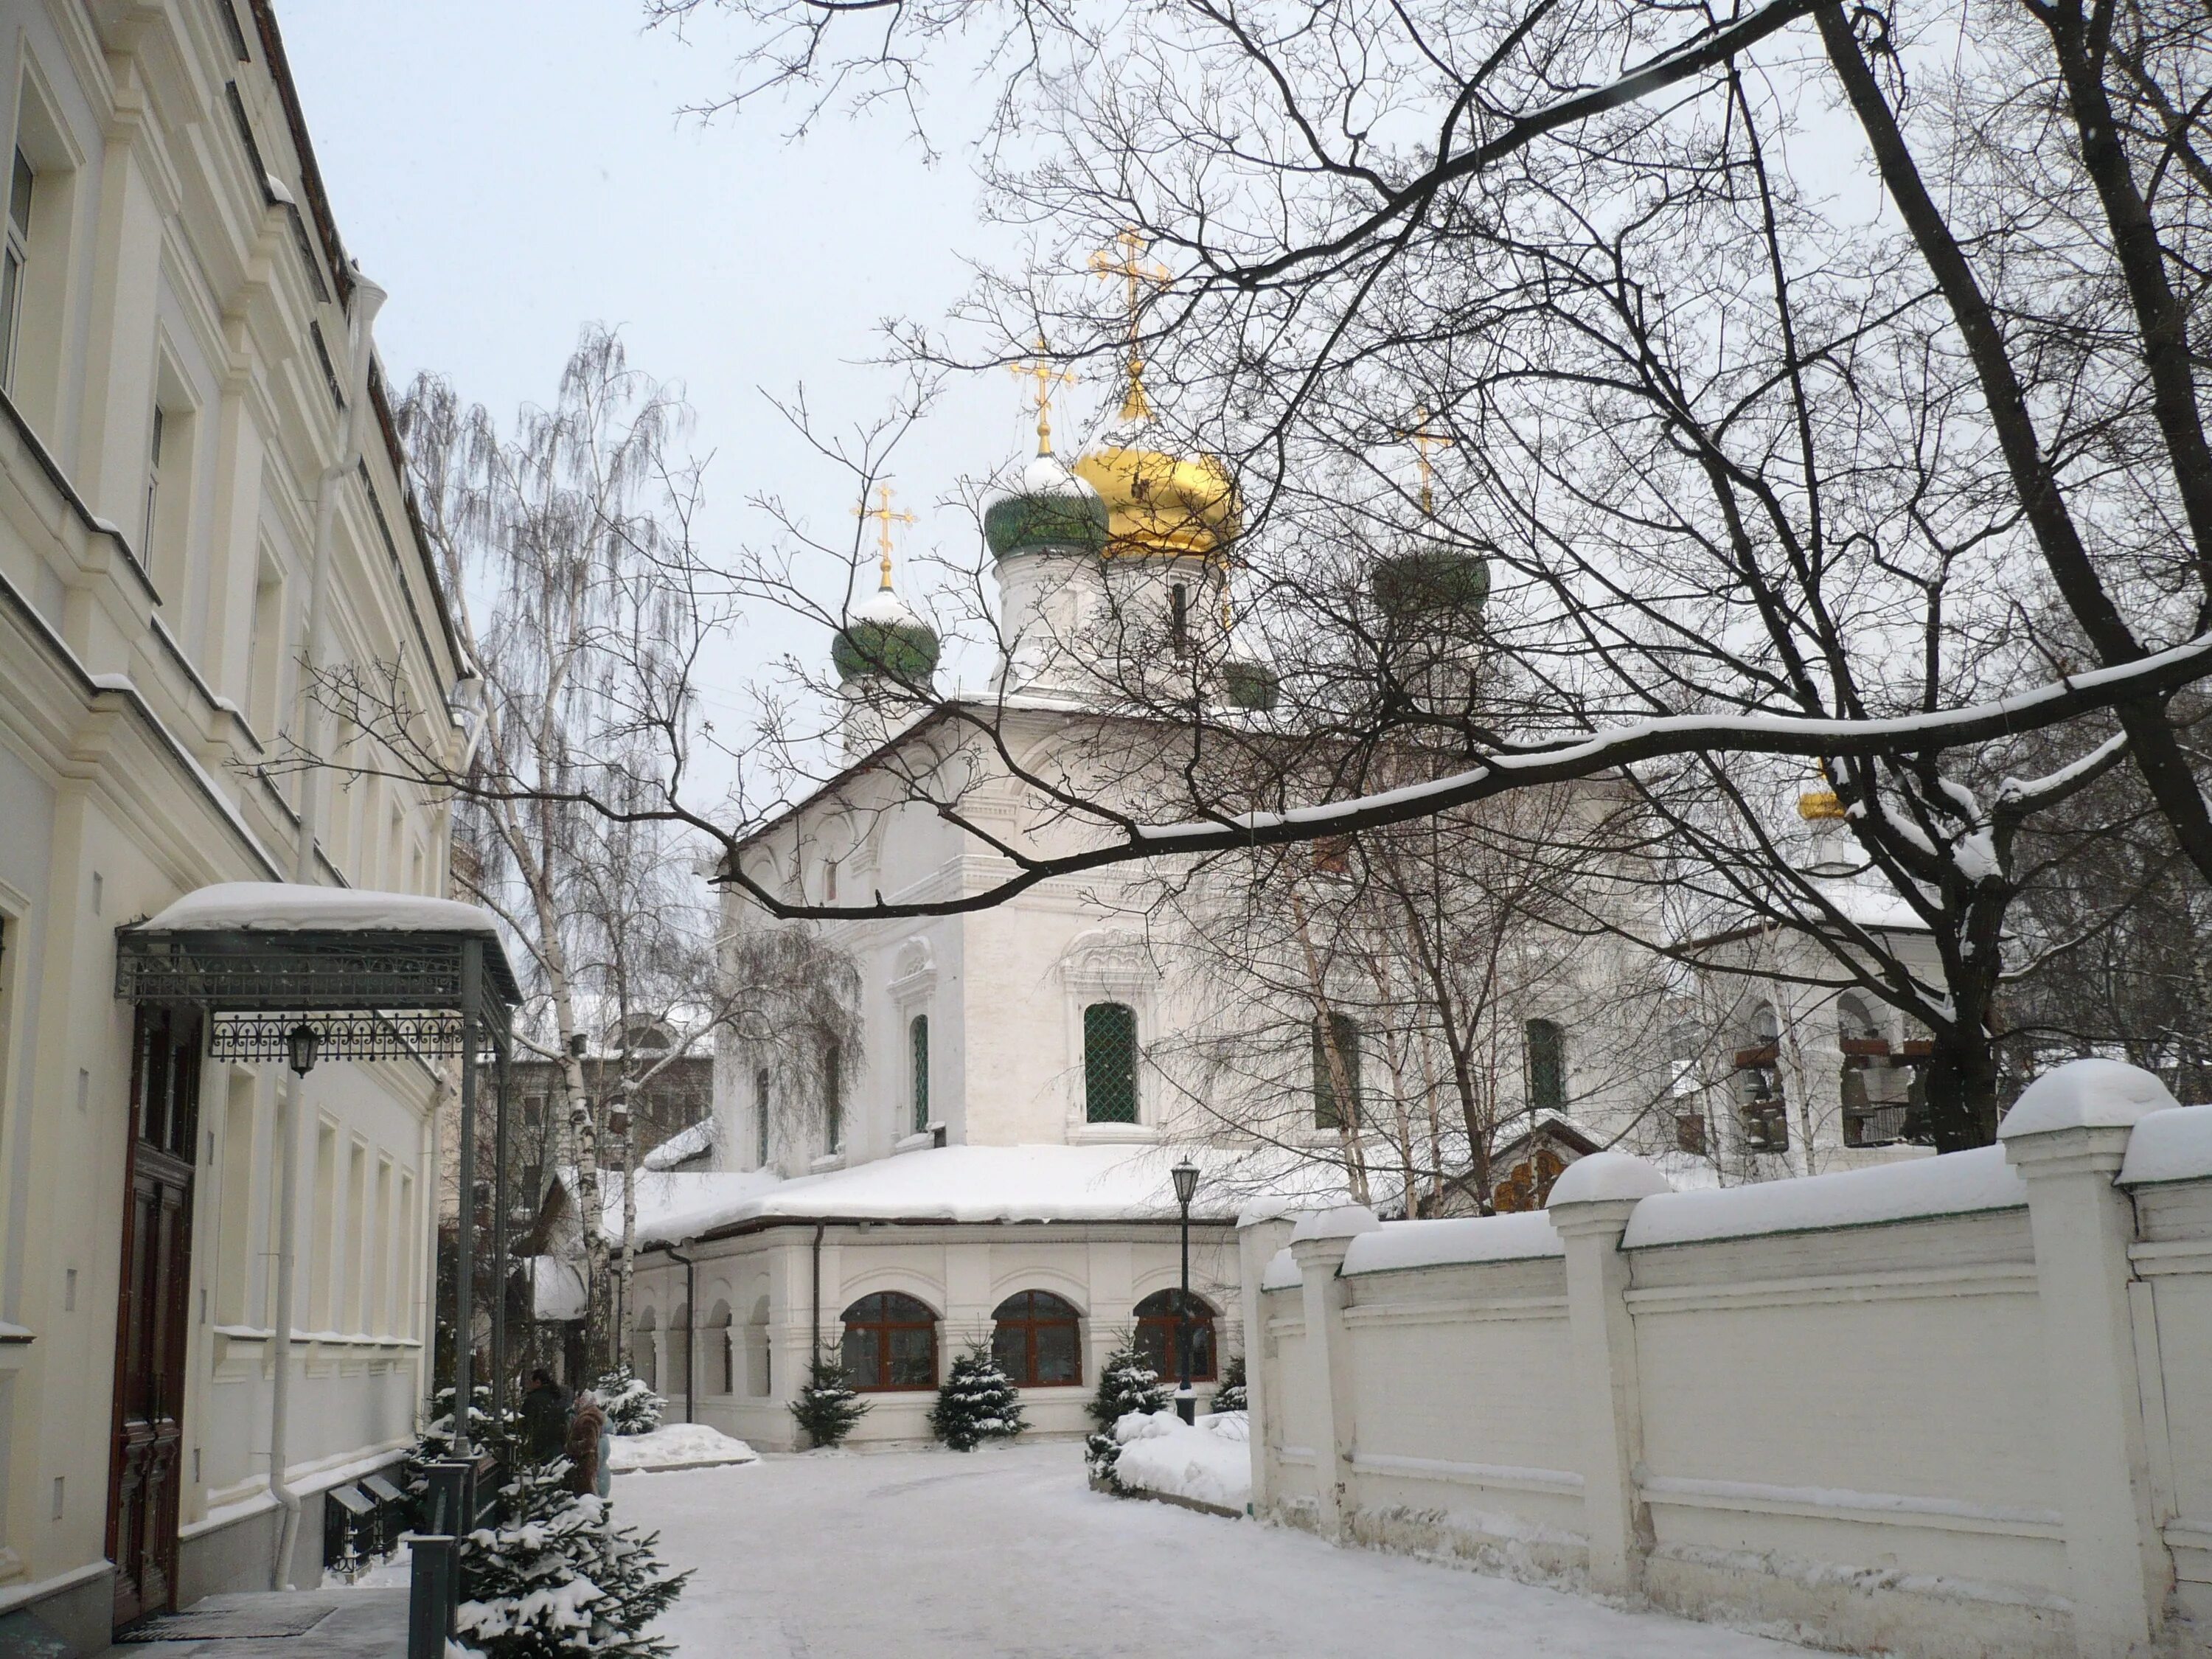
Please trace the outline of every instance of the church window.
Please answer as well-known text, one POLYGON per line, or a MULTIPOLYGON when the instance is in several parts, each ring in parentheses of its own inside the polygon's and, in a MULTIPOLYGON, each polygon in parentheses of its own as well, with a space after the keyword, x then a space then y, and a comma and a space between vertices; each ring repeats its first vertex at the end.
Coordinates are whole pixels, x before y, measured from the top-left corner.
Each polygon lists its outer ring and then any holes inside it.
MULTIPOLYGON (((1170 1382, 1180 1380, 1177 1305, 1179 1290, 1160 1290, 1136 1305, 1136 1350, 1146 1364, 1170 1382)), ((1194 1291, 1188 1304, 1191 1376, 1194 1382, 1212 1381, 1215 1376, 1214 1310, 1194 1291)))
POLYGON ((765 1168, 769 1161, 769 1118, 770 1099, 769 1072, 764 1068, 756 1070, 754 1083, 756 1100, 756 1167, 765 1168))
POLYGON ((32 202, 35 175, 21 149, 14 150, 4 238, 0 243, 0 391, 13 392, 15 368, 28 254, 32 202))
POLYGON ((912 1125, 913 1133, 927 1133, 930 1124, 929 1079, 929 1022, 927 1015, 915 1015, 909 1022, 908 1028, 912 1125))
POLYGON ((1317 1018, 1311 1026, 1312 1083, 1315 1127, 1319 1129, 1338 1129, 1358 1125, 1361 1100, 1360 1060, 1361 1030, 1356 1019, 1344 1013, 1329 1013, 1326 1025, 1317 1018), (1346 1097, 1340 1099, 1337 1085, 1337 1067, 1341 1066, 1346 1097))
POLYGON ((1533 1111, 1564 1111, 1566 1103, 1566 1066, 1564 1030, 1558 1023, 1547 1019, 1531 1019, 1524 1026, 1527 1094, 1527 1106, 1533 1111))
POLYGON ((860 1298, 844 1310, 841 1361, 853 1388, 864 1392, 934 1389, 937 1383, 936 1316, 926 1304, 899 1292, 878 1292, 860 1298))
POLYGON ((1084 1049, 1086 1121, 1092 1123, 1135 1123, 1137 1120, 1137 1033, 1134 1011, 1124 1003, 1098 1002, 1086 1006, 1084 1016, 1084 1049))
POLYGON ((1006 1299, 994 1310, 994 1358, 1017 1387, 1077 1385, 1082 1382, 1079 1316, 1076 1308, 1058 1295, 1041 1291, 1024 1291, 1006 1299))
POLYGON ((824 872, 825 879, 825 901, 834 902, 838 898, 838 861, 835 860, 825 860, 824 872))
POLYGON ((835 1154, 842 1148, 842 1047, 833 1040, 825 1048, 823 1062, 823 1149, 825 1154, 835 1154))
POLYGON ((1188 591, 1185 585, 1175 584, 1170 586, 1170 635, 1172 648, 1177 655, 1187 654, 1189 648, 1188 591))

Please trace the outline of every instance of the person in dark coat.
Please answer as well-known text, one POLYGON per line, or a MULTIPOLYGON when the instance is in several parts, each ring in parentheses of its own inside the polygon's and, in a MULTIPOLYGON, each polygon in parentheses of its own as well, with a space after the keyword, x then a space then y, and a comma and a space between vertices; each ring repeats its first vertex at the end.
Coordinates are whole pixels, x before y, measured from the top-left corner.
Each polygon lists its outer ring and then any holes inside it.
POLYGON ((604 1495, 603 1482, 603 1462, 608 1435, 607 1419, 594 1395, 586 1391, 578 1396, 577 1408, 568 1424, 564 1452, 571 1466, 564 1480, 565 1489, 580 1495, 604 1495))
POLYGON ((570 1412, 567 1395, 544 1368, 531 1372, 521 1401, 521 1417, 526 1446, 532 1461, 542 1464, 562 1454, 566 1441, 570 1412))

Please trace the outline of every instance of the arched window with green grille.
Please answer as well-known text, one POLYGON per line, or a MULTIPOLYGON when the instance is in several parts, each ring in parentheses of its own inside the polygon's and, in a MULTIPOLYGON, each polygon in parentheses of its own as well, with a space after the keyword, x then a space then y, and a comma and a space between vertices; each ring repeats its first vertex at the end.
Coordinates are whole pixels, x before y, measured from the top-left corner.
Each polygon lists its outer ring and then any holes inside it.
POLYGON ((1331 1012, 1326 1028, 1318 1018, 1312 1024, 1312 1069, 1315 1127, 1326 1130, 1357 1127, 1361 1099, 1360 1062, 1360 1026, 1352 1015, 1331 1012), (1337 1085, 1337 1067, 1341 1067, 1349 1111, 1340 1099, 1337 1085))
POLYGON ((908 1025, 912 1127, 913 1133, 927 1133, 930 1121, 929 1081, 929 1020, 926 1014, 914 1016, 908 1025))
POLYGON ((1556 1022, 1541 1018, 1528 1020, 1525 1027, 1528 1105, 1531 1110, 1564 1110, 1566 1104, 1566 1064, 1564 1029, 1556 1022))
POLYGON ((1125 1004, 1100 1001, 1086 1006, 1084 1018, 1084 1049, 1086 1121, 1092 1123, 1137 1123, 1137 1029, 1134 1011, 1125 1004))

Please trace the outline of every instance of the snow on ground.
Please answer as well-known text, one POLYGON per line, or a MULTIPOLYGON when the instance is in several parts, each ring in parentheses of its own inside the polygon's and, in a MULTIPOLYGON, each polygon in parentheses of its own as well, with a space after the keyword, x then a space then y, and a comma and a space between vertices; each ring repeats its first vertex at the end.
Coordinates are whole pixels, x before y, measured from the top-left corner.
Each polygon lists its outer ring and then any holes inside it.
POLYGON ((1151 1413, 1130 1413, 1117 1422, 1115 1437, 1122 1445, 1114 1472, 1123 1485, 1190 1499, 1242 1512, 1251 1498, 1248 1417, 1243 1411, 1203 1415, 1188 1426, 1170 1410, 1151 1413))
POLYGON ((616 1473, 651 1472, 708 1465, 748 1463, 758 1459, 750 1445, 706 1425, 672 1423, 641 1435, 611 1436, 611 1468, 616 1473))
POLYGON ((1805 1650, 1710 1626, 1612 1609, 1584 1600, 1462 1570, 1328 1544, 1301 1533, 1089 1492, 1076 1443, 1026 1443, 962 1455, 936 1450, 768 1457, 754 1466, 617 1480, 614 1510, 622 1522, 659 1532, 662 1559, 697 1573, 660 1628, 690 1659, 1115 1659, 1178 1651, 1287 1659, 1370 1659, 1377 1653, 1496 1659, 1778 1659, 1805 1650))

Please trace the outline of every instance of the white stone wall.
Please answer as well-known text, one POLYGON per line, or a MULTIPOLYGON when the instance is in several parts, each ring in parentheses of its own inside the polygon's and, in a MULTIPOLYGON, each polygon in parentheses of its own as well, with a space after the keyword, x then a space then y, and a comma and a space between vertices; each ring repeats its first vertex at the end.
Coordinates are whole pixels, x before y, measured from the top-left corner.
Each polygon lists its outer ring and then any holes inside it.
POLYGON ((1562 1179, 1545 1224, 1532 1216, 1380 1225, 1356 1215, 1251 1224, 1240 1235, 1253 1364, 1255 1504, 1265 1516, 1375 1546, 1455 1557, 1487 1570, 1651 1601, 1686 1614, 1796 1629, 1843 1650, 1939 1656, 2147 1653, 2154 1636, 2195 1653, 2212 1619, 2212 1108, 2179 1109, 2133 1125, 2164 1091, 2141 1073, 2136 1097, 2048 1108, 2031 1091, 2007 1123, 2004 1149, 1719 1192, 1668 1194, 1655 1170, 1620 1153, 1584 1160, 1562 1179))
MULTIPOLYGON (((37 173, 16 358, 0 394, 0 1610, 28 1604, 95 1649, 107 1639, 106 1507, 131 1063, 131 1010, 115 999, 115 929, 207 883, 289 874, 301 784, 259 771, 301 728, 298 678, 318 478, 339 453, 342 414, 313 341, 319 330, 347 397, 345 284, 253 6, 196 0, 121 10, 33 0, 0 9, 0 159, 21 148, 37 173), (160 408, 165 439, 149 526, 150 422, 160 408)), ((409 1443, 421 1383, 438 1079, 413 1064, 320 1066, 306 1086, 295 1376, 287 1474, 307 1503, 302 1555, 319 1555, 318 1492, 409 1443), (335 1178, 325 1202, 314 1194, 318 1134, 331 1128, 335 1178)), ((180 1595, 268 1583, 275 1533, 268 1479, 276 1066, 209 1066, 203 1072, 183 1413, 180 1595)), ((331 554, 328 659, 393 664, 435 744, 458 666, 382 422, 380 391, 360 422, 364 456, 340 485, 331 554)), ((446 885, 446 811, 417 790, 388 781, 325 781, 320 878, 435 894, 446 885)))

